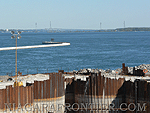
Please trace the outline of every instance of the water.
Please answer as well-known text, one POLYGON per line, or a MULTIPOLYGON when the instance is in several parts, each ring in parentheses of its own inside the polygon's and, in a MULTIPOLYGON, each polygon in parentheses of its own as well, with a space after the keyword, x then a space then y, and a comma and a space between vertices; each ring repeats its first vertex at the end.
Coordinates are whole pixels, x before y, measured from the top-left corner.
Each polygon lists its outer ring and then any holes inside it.
MULTIPOLYGON (((59 68, 67 71, 71 71, 85 68, 89 68, 108 69, 108 68, 113 69, 121 68, 123 62, 128 66, 134 66, 142 64, 150 64, 150 32, 106 32, 100 33, 98 32, 84 33, 35 33, 21 33, 22 38, 18 42, 18 46, 37 45, 41 45, 43 41, 50 41, 54 37, 54 41, 63 42, 69 42, 72 44, 69 46, 60 47, 42 48, 30 49, 18 50, 18 71, 20 71, 24 74, 31 73, 31 74, 36 73, 51 72, 57 72, 59 68)), ((7 51, 0 51, 0 75, 6 75, 6 73, 11 73, 15 76, 15 50, 11 50, 7 51)), ((15 39, 11 39, 11 33, 0 33, 0 47, 10 47, 15 46, 15 39)))

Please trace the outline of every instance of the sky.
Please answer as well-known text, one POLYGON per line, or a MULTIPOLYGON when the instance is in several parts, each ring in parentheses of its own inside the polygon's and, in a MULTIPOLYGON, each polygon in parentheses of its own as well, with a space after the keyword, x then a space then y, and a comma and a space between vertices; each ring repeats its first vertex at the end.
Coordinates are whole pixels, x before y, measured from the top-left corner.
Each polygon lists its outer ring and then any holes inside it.
POLYGON ((51 28, 72 29, 108 29, 123 28, 124 26, 124 21, 125 23, 125 27, 150 27, 150 0, 0 0, 0 29, 41 29, 50 28, 50 21, 51 23, 51 28), (36 25, 37 22, 37 27, 36 25), (101 22, 101 27, 100 25, 101 22))

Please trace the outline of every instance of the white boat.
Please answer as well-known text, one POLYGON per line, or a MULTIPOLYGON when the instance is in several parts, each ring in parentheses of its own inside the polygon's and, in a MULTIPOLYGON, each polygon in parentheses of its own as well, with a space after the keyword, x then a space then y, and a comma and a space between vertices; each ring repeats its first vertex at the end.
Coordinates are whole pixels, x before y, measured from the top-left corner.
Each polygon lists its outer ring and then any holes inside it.
POLYGON ((45 41, 41 43, 44 44, 62 44, 64 42, 53 42, 54 40, 52 37, 51 41, 45 41))
POLYGON ((61 44, 63 42, 55 42, 49 41, 45 41, 41 43, 44 44, 61 44))

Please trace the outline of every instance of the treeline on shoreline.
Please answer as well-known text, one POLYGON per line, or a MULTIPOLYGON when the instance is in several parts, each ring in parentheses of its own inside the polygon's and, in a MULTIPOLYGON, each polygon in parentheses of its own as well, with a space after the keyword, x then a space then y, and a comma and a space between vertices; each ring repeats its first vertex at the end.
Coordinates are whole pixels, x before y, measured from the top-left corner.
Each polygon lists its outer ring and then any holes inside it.
POLYGON ((140 27, 142 28, 138 27, 132 27, 134 28, 130 27, 128 28, 119 28, 115 30, 120 31, 150 31, 150 27, 140 27))
POLYGON ((13 30, 15 31, 30 32, 49 32, 50 33, 63 32, 61 33, 66 32, 122 32, 137 31, 150 31, 150 27, 129 27, 127 28, 123 28, 109 29, 94 30, 82 29, 30 29, 26 30, 22 29, 0 29, 0 30, 2 33, 5 32, 9 32, 13 30))

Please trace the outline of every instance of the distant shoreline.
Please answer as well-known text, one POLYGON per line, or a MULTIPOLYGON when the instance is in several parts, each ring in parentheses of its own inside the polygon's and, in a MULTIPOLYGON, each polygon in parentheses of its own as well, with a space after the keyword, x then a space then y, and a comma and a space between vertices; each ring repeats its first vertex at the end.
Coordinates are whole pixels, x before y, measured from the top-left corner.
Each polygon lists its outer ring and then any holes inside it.
POLYGON ((0 29, 0 32, 5 33, 5 32, 9 32, 13 30, 14 31, 30 32, 41 32, 56 33, 61 32, 61 33, 65 32, 63 33, 69 32, 67 33, 71 32, 70 33, 74 32, 72 33, 79 32, 129 32, 134 31, 132 32, 141 31, 150 31, 150 27, 130 27, 126 28, 123 28, 109 29, 93 30, 95 29, 91 30, 93 29, 56 29, 58 28, 52 29, 53 28, 49 29, 27 29, 29 30, 25 29, 27 30, 23 29, 0 29))

